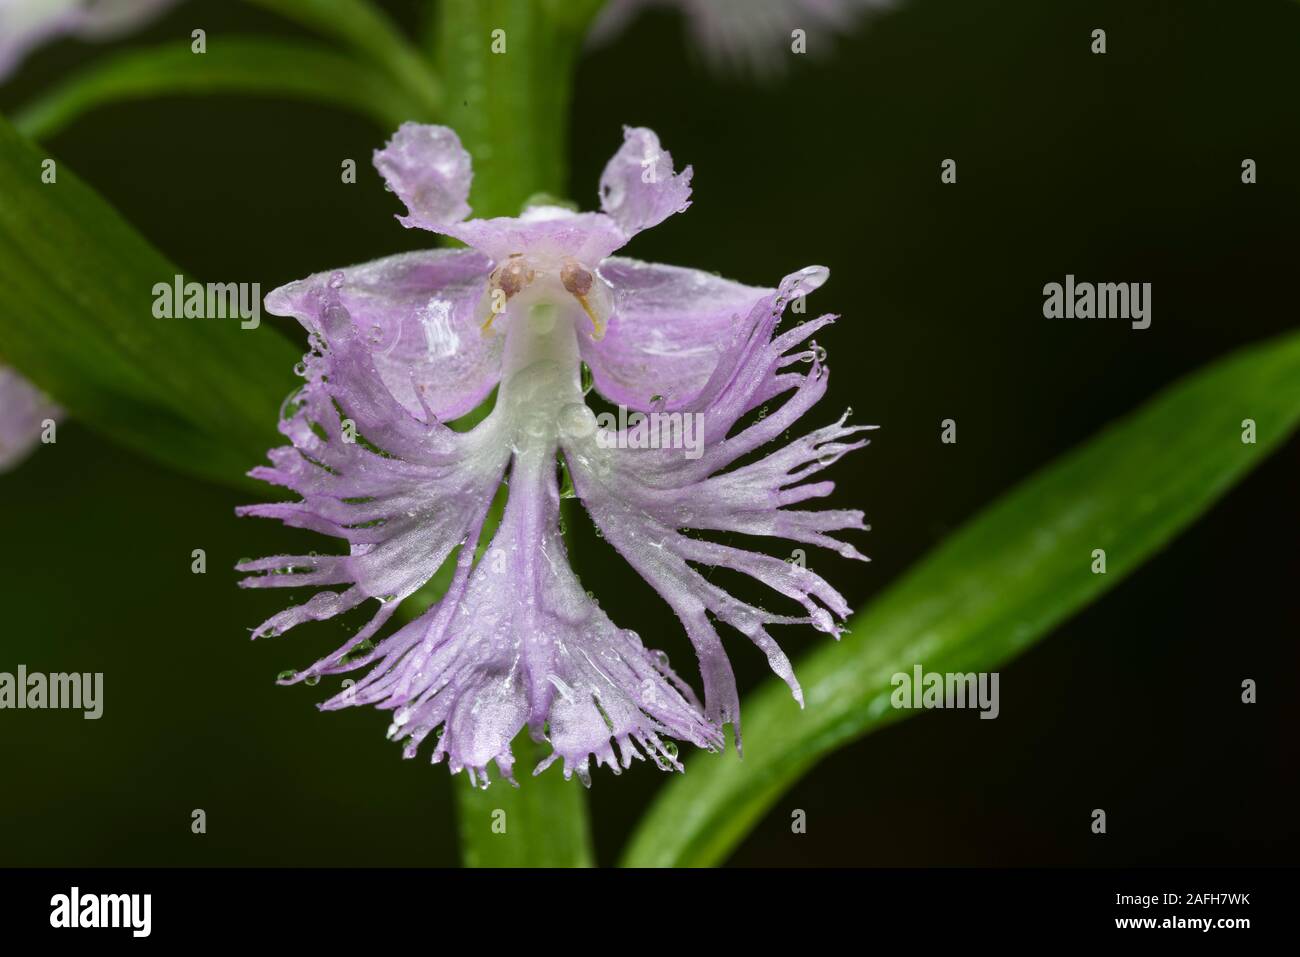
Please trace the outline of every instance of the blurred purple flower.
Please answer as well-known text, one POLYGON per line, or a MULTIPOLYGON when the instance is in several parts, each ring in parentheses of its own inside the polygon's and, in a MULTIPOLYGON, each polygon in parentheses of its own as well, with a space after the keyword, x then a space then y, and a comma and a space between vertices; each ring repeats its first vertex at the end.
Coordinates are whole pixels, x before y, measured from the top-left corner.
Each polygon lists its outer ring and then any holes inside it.
POLYGON ((7 471, 17 466, 32 450, 38 442, 45 420, 57 420, 63 413, 34 386, 12 369, 0 365, 0 472, 7 471))
POLYGON ((68 36, 98 40, 112 38, 141 24, 177 0, 0 0, 0 80, 12 72, 32 49, 58 38, 68 36))
POLYGON ((786 433, 828 388, 824 350, 814 344, 795 352, 831 315, 776 333, 786 305, 823 284, 828 270, 813 266, 787 276, 775 290, 745 286, 707 273, 610 256, 636 233, 689 206, 691 169, 678 173, 652 131, 632 128, 600 178, 601 214, 540 205, 515 218, 469 219, 470 156, 447 128, 406 124, 374 159, 408 212, 402 223, 459 238, 470 247, 400 255, 296 281, 267 295, 268 311, 296 317, 310 333, 311 350, 299 370, 308 382, 282 409, 281 432, 291 440, 251 475, 296 491, 302 501, 248 506, 239 510, 346 540, 349 554, 280 556, 239 563, 246 587, 337 586, 269 618, 253 636, 277 635, 304 621, 332 618, 376 597, 375 615, 342 648, 282 683, 369 669, 322 708, 371 705, 394 711, 389 737, 404 740, 407 758, 436 730, 432 757, 486 785, 490 761, 513 782, 511 741, 524 726, 553 749, 537 772, 558 759, 587 783, 590 757, 618 771, 643 751, 662 767, 680 768, 672 738, 719 750, 730 722, 740 747, 738 695, 716 622, 747 635, 803 703, 791 666, 766 626, 805 623, 834 636, 850 608, 826 581, 802 565, 696 535, 696 531, 782 537, 862 559, 857 550, 827 533, 864 527, 860 511, 787 508, 831 493, 832 482, 806 480, 864 442, 842 418, 759 458, 751 453, 786 433), (570 570, 560 526, 561 483, 556 455, 600 533, 671 606, 694 644, 703 674, 704 703, 636 633, 614 624, 570 570), (606 399, 697 431, 696 448, 639 447, 634 428, 603 427, 584 400, 583 363, 606 399), (802 614, 777 614, 733 597, 697 568, 731 568, 770 586, 802 614), (382 625, 451 558, 455 571, 445 596, 425 613, 374 644, 382 625), (509 493, 501 523, 479 560, 474 555, 493 499, 504 481, 509 493), (477 406, 499 386, 492 412, 469 432, 443 425, 477 406), (777 410, 765 405, 788 392, 777 410))
POLYGON ((645 9, 655 6, 679 9, 694 40, 715 66, 762 76, 780 72, 791 55, 792 30, 803 29, 808 38, 810 51, 814 53, 824 49, 824 40, 833 35, 850 32, 866 10, 887 8, 894 0, 607 0, 589 34, 589 42, 596 46, 608 42, 624 30, 645 9))

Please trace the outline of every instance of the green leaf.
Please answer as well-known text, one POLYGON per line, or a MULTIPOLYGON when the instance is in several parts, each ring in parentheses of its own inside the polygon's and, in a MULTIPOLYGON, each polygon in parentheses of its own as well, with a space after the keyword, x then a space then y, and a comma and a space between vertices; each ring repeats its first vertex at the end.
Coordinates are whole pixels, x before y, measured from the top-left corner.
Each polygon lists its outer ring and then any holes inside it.
POLYGON ((442 105, 442 89, 440 80, 432 66, 406 38, 397 26, 384 12, 365 0, 247 0, 255 5, 268 9, 318 32, 336 38, 362 54, 399 84, 421 110, 404 117, 411 120, 429 119, 438 114, 442 105))
POLYGON ((153 317, 154 284, 171 283, 179 271, 64 165, 55 166, 55 183, 42 183, 43 162, 49 155, 26 141, 0 117, 0 360, 15 367, 66 407, 74 417, 117 442, 188 473, 228 483, 253 484, 242 475, 280 441, 275 429, 279 405, 295 384, 291 371, 301 352, 268 325, 243 330, 238 319, 161 319, 153 317))
POLYGON ((994 671, 1129 574, 1201 514, 1293 431, 1300 419, 1300 333, 1240 351, 1183 380, 1005 495, 946 541, 849 625, 852 637, 820 649, 797 667, 808 705, 801 714, 784 687, 770 680, 744 704, 746 757, 700 757, 661 793, 630 842, 624 862, 632 866, 706 866, 721 862, 779 796, 825 754, 912 712, 891 707, 891 677, 920 663, 930 672, 994 671), (1258 444, 1242 443, 1243 419, 1257 422, 1258 444), (1093 549, 1106 550, 1107 574, 1092 574, 1093 549))
POLYGON ((245 37, 217 37, 204 55, 192 53, 187 42, 126 51, 81 71, 26 107, 14 122, 23 133, 34 138, 46 138, 87 111, 104 103, 182 94, 242 94, 312 100, 344 107, 372 118, 383 130, 393 129, 404 120, 423 117, 425 107, 380 70, 317 44, 245 37))

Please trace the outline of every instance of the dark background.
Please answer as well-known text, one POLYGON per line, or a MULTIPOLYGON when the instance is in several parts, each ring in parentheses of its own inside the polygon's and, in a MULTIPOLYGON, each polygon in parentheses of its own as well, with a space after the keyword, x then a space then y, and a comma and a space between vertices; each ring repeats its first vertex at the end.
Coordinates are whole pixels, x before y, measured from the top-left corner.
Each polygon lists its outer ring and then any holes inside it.
MULTIPOLYGON (((872 446, 837 465, 837 503, 867 509, 872 565, 828 564, 824 571, 859 608, 1001 491, 1183 374, 1236 347, 1293 327, 1300 140, 1293 101, 1300 82, 1300 5, 1289 1, 905 0, 816 59, 802 58, 776 83, 719 77, 686 48, 678 17, 656 12, 580 65, 573 112, 571 196, 594 208, 597 177, 626 123, 654 127, 680 163, 696 166, 694 207, 634 241, 628 253, 767 285, 809 262, 829 265, 833 278, 809 305, 844 316, 822 339, 835 374, 818 422, 852 404, 857 420, 881 424, 872 446), (1041 286, 1070 272, 1082 279, 1153 282, 1154 325, 1043 320, 1041 286), (958 420, 958 445, 938 443, 943 417, 958 420), (958 185, 940 185, 939 163, 958 159, 958 185), (1242 158, 1259 162, 1259 184, 1240 184, 1242 158), (1108 54, 1089 53, 1092 28, 1107 29, 1108 54)), ((0 670, 105 671, 105 718, 90 723, 75 712, 0 713, 0 865, 175 864, 453 864, 458 858, 447 770, 404 760, 382 737, 388 716, 365 710, 319 715, 326 688, 275 688, 273 677, 340 644, 335 625, 306 626, 286 639, 249 644, 246 634, 286 597, 237 591, 230 568, 238 558, 285 551, 291 531, 232 515, 245 496, 171 475, 69 423, 18 472, 0 477, 0 670), (207 549, 209 574, 190 574, 190 550, 207 549), (208 834, 190 834, 190 809, 207 810, 208 834)), ((989 723, 968 712, 928 712, 839 751, 782 798, 733 859, 738 864, 1211 864, 1295 862, 1300 848, 1296 727, 1300 443, 1293 440, 1153 562, 1002 672, 1001 718, 989 723), (1259 704, 1239 703, 1242 678, 1259 681, 1259 704), (1089 812, 1107 809, 1109 834, 1089 833, 1089 812), (808 811, 808 834, 790 834, 790 809, 808 811)), ((269 288, 310 273, 428 244, 393 221, 397 207, 366 160, 390 133, 350 114, 297 103, 220 97, 171 99, 101 108, 51 140, 50 147, 188 273, 269 288), (339 184, 343 157, 358 159, 358 185, 339 184)), ((682 665, 694 661, 680 627, 645 585, 584 529, 574 561, 604 607, 682 665)), ((599 859, 610 863, 664 776, 642 763, 618 780, 601 770, 590 793, 599 859)), ((157 42, 203 26, 212 45, 224 31, 294 32, 279 21, 235 4, 188 2, 130 42, 157 42)), ((70 43, 40 52, 0 95, 4 112, 105 50, 70 43)), ((765 676, 763 656, 737 642, 731 651, 744 691, 765 676)), ((824 639, 807 632, 782 636, 792 658, 824 639)), ((387 5, 413 27, 413 6, 387 5)))

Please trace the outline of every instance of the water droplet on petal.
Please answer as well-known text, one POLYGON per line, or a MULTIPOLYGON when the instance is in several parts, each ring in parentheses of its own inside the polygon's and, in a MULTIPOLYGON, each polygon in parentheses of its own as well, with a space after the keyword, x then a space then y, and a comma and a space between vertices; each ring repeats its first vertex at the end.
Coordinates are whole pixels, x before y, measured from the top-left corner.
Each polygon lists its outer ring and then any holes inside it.
POLYGON ((595 414, 585 403, 568 403, 559 412, 559 429, 562 435, 574 439, 586 438, 595 433, 597 425, 595 414))
POLYGON ((279 411, 279 417, 281 421, 286 421, 292 418, 296 415, 301 404, 301 396, 306 387, 299 387, 291 392, 282 402, 279 411))

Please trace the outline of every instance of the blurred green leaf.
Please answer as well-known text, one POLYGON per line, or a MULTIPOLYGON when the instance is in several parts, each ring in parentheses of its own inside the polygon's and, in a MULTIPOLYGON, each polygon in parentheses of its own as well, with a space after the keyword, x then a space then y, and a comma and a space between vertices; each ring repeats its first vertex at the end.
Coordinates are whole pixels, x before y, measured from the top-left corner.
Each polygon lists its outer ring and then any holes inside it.
POLYGON ((238 319, 161 319, 153 317, 154 285, 181 273, 63 164, 56 165, 56 182, 42 183, 43 162, 48 157, 0 118, 0 360, 17 368, 67 408, 74 417, 121 444, 186 472, 228 483, 253 484, 242 473, 265 458, 266 450, 281 443, 275 429, 279 405, 295 384, 292 368, 302 353, 271 327, 243 330, 238 319))
POLYGON ((381 10, 365 0, 247 0, 252 4, 268 9, 318 32, 338 39, 369 59, 371 63, 383 70, 406 91, 407 97, 416 103, 418 111, 403 117, 409 120, 429 120, 438 114, 442 105, 442 90, 440 80, 432 66, 407 39, 395 23, 381 10))
POLYGON ((186 94, 244 94, 320 101, 355 111, 372 118, 383 130, 393 129, 404 120, 422 117, 423 105, 383 73, 346 55, 315 44, 248 37, 214 38, 206 54, 192 54, 187 41, 122 52, 79 72, 27 106, 15 120, 15 126, 31 138, 45 138, 87 111, 105 103, 186 94))
POLYGON ((743 705, 746 758, 701 756, 661 793, 630 842, 624 861, 629 866, 705 866, 720 863, 783 792, 832 750, 914 712, 891 707, 891 677, 920 663, 929 673, 994 671, 1120 581, 1199 516, 1293 431, 1300 420, 1300 333, 1240 351, 1183 380, 1022 484, 974 518, 850 623, 851 637, 817 651, 797 667, 808 705, 800 714, 784 685, 769 681, 743 705), (1106 550, 1107 574, 1092 574, 1092 550, 1106 550), (1257 422, 1258 444, 1242 443, 1242 421, 1257 422))

